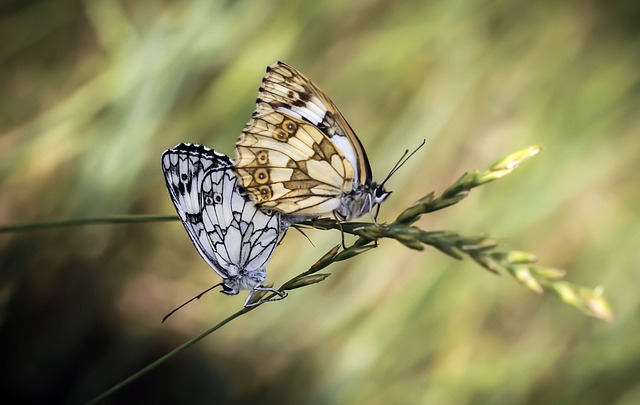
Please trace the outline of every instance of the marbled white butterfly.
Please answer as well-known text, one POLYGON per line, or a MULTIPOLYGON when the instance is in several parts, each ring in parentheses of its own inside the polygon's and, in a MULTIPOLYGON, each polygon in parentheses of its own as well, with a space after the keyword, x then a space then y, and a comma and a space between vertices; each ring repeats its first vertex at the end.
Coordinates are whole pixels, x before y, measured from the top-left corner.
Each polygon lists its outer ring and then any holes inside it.
POLYGON ((162 167, 169 193, 178 214, 191 240, 202 257, 223 279, 221 292, 230 295, 238 294, 240 290, 250 290, 244 306, 257 305, 249 303, 255 291, 260 290, 275 292, 281 299, 285 294, 275 289, 263 286, 266 276, 266 267, 287 225, 283 223, 280 212, 262 212, 245 196, 239 193, 237 185, 237 178, 232 168, 231 160, 226 156, 204 146, 182 143, 162 154, 162 167))
POLYGON ((340 220, 355 218, 371 212, 389 196, 383 185, 373 182, 371 169, 363 145, 336 106, 315 84, 301 73, 281 61, 268 67, 259 90, 257 108, 236 145, 237 157, 235 167, 243 187, 258 206, 275 210, 291 217, 310 218, 332 213, 340 220))

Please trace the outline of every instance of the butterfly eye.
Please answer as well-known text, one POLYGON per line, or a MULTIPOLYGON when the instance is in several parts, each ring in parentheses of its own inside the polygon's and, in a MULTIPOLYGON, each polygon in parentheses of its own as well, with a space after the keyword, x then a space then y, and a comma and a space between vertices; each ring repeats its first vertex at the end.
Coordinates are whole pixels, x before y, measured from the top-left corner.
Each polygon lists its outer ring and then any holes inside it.
POLYGON ((212 205, 213 203, 213 198, 210 196, 206 196, 205 199, 205 205, 212 205))
POLYGON ((239 289, 238 288, 234 288, 223 283, 222 287, 223 287, 221 291, 220 292, 227 295, 236 295, 239 293, 239 289))
POLYGON ((184 174, 181 174, 181 179, 183 182, 187 182, 188 180, 188 175, 186 173, 182 173, 184 174))
POLYGON ((378 186, 375 188, 374 195, 374 200, 378 203, 380 203, 384 201, 391 193, 391 192, 386 191, 383 186, 378 186))
POLYGON ((222 199, 222 195, 218 194, 214 194, 213 201, 218 204, 222 203, 223 197, 222 199))

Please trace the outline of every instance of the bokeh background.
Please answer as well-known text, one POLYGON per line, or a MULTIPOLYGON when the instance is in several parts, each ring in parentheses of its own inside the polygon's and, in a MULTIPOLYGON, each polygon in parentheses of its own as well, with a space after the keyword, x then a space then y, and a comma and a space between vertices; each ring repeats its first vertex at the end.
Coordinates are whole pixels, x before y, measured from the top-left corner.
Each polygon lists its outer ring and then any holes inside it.
MULTIPOLYGON (((162 151, 182 141, 202 143, 233 156, 233 144, 250 116, 265 67, 280 59, 303 71, 331 96, 359 135, 368 152, 376 178, 382 179, 404 150, 427 138, 427 145, 388 183, 394 194, 382 207, 380 220, 390 220, 422 195, 443 189, 470 168, 483 169, 509 153, 536 143, 544 152, 503 180, 480 188, 460 204, 422 219, 418 224, 425 229, 451 229, 467 235, 488 233, 512 248, 535 252, 543 264, 567 269, 569 282, 603 288, 617 312, 613 325, 587 317, 549 294, 533 295, 507 276, 496 277, 468 261, 456 262, 435 251, 415 252, 389 240, 366 254, 331 267, 332 276, 321 284, 292 292, 286 300, 264 306, 240 318, 105 401, 109 403, 450 404, 635 404, 640 403, 640 229, 639 224, 640 118, 640 6, 634 1, 322 1, 164 1, 154 0, 10 1, 0 4, 0 224, 123 214, 174 214, 159 167, 162 151)), ((0 235, 0 403, 83 403, 240 308, 244 298, 210 293, 160 324, 165 313, 220 279, 197 255, 179 221, 126 225, 100 225, 0 235)), ((304 270, 339 240, 339 232, 309 231, 314 247, 300 233, 289 232, 269 267, 269 280, 278 285, 304 270)))

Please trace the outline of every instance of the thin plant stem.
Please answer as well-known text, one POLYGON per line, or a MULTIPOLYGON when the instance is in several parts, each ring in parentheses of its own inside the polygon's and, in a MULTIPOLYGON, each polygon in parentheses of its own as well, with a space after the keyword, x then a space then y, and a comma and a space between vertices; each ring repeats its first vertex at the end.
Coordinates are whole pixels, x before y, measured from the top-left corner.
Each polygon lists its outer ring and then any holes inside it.
POLYGON ((116 384, 87 403, 89 405, 96 404, 117 392, 167 361, 176 355, 184 351, 204 338, 240 316, 253 310, 258 307, 251 307, 249 308, 243 308, 212 327, 184 343, 133 374, 116 384))
POLYGON ((113 216, 81 218, 77 218, 39 222, 16 224, 0 225, 0 233, 46 230, 57 228, 87 225, 113 224, 152 222, 177 221, 179 218, 175 215, 111 215, 113 216))

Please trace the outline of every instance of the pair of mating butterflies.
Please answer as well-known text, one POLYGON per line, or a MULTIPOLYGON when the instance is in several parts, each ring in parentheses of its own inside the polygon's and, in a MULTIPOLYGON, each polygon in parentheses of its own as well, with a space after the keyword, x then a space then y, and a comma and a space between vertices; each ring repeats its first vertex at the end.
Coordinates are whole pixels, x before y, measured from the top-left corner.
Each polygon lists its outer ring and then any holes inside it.
POLYGON ((289 225, 302 220, 330 214, 341 220, 356 218, 371 212, 391 194, 384 187, 373 182, 371 170, 364 148, 352 129, 332 101, 308 78, 288 65, 279 62, 268 67, 259 92, 257 108, 236 145, 237 159, 234 166, 228 157, 204 146, 181 144, 164 152, 162 162, 166 183, 172 200, 189 236, 202 257, 223 279, 222 292, 231 295, 238 294, 240 290, 251 290, 244 306, 251 306, 250 301, 255 291, 266 290, 284 298, 284 293, 262 285, 266 278, 266 267, 276 246, 289 225))

